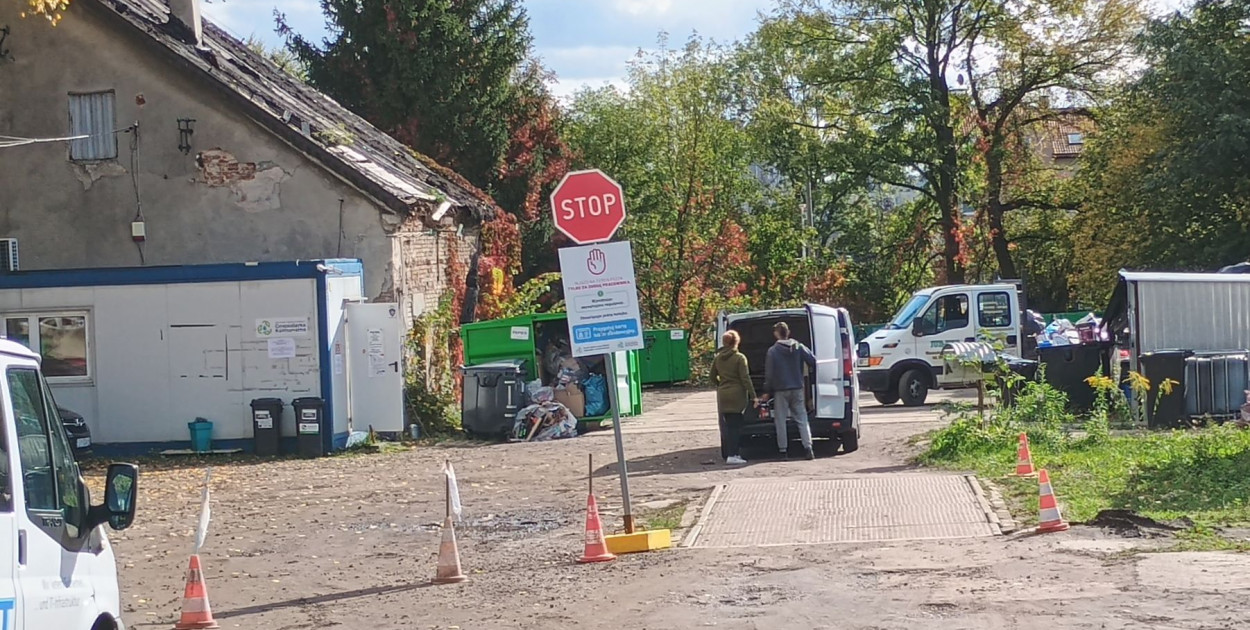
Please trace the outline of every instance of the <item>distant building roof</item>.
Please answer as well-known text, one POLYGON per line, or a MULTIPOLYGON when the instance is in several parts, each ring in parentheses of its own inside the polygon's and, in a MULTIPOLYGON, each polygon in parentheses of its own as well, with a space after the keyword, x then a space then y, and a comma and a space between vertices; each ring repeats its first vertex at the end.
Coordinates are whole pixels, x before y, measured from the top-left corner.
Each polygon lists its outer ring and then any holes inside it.
POLYGON ((317 90, 279 69, 276 65, 206 19, 202 21, 202 39, 198 46, 191 28, 172 18, 167 0, 95 0, 100 5, 107 8, 172 53, 177 60, 223 89, 226 97, 247 111, 251 118, 394 211, 404 213, 422 211, 427 214, 445 200, 468 211, 476 218, 492 217, 498 208, 491 199, 462 177, 407 147, 317 90))
POLYGON ((1055 159, 1076 158, 1081 154, 1087 140, 1086 136, 1094 130, 1094 123, 1089 117, 1083 114, 1074 112, 1060 112, 1058 116, 1045 122, 1045 139, 1049 142, 1051 154, 1055 159))

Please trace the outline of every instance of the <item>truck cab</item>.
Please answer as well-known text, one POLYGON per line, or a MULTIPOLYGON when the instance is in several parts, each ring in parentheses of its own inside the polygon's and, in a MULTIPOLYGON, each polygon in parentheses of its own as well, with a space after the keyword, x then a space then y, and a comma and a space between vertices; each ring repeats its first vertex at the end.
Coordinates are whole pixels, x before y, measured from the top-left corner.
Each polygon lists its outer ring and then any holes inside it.
POLYGON ((862 389, 872 392, 879 403, 889 405, 901 401, 907 406, 923 406, 931 389, 968 387, 966 370, 947 370, 941 354, 948 343, 984 341, 994 343, 1007 352, 1019 353, 1023 339, 1021 333, 1022 308, 1019 288, 1013 284, 987 285, 955 285, 927 288, 916 292, 885 327, 868 336, 856 348, 859 383, 862 389))
MULTIPOLYGON (((858 395, 860 387, 855 379, 853 326, 849 312, 845 309, 807 303, 804 307, 729 314, 721 313, 718 319, 717 340, 726 331, 732 329, 739 333, 741 340, 739 350, 747 357, 750 374, 757 392, 762 391, 766 354, 775 341, 772 329, 777 322, 787 322, 794 339, 809 347, 816 358, 816 374, 806 374, 808 409, 814 409, 809 418, 813 436, 827 438, 839 442, 844 453, 851 453, 858 449, 860 427, 858 395)), ((776 429, 773 421, 760 414, 768 412, 749 408, 743 435, 775 435, 776 429)), ((798 436, 797 427, 789 427, 789 435, 798 436)))
POLYGON ((52 394, 40 370, 40 357, 21 345, 0 338, 0 494, 0 627, 4 630, 123 630, 115 557, 102 525, 122 530, 133 522, 137 493, 137 468, 131 464, 110 464, 106 480, 104 504, 92 506, 52 394))

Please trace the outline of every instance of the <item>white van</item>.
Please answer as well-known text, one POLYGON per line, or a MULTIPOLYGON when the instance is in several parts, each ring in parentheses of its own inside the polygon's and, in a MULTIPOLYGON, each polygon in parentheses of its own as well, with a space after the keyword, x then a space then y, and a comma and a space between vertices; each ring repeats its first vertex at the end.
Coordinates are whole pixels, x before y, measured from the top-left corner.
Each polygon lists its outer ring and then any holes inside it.
MULTIPOLYGON (((860 429, 858 396, 859 390, 852 353, 855 342, 851 318, 847 309, 808 304, 801 308, 784 309, 732 314, 721 313, 718 319, 717 341, 726 330, 733 329, 741 336, 740 351, 747 357, 750 373, 757 391, 762 390, 766 353, 774 343, 773 326, 779 322, 786 322, 791 331, 791 338, 808 346, 817 359, 816 375, 807 374, 809 385, 806 394, 809 402, 814 401, 815 413, 810 416, 812 435, 837 440, 846 454, 858 449, 860 429)), ((741 435, 776 435, 772 420, 756 410, 747 409, 747 423, 741 435)), ((798 439, 797 427, 791 427, 788 435, 798 439)))
POLYGON ((122 630, 119 590, 113 552, 102 526, 106 523, 120 531, 133 522, 137 493, 137 468, 130 464, 112 464, 108 470, 104 505, 92 506, 47 384, 40 371, 40 357, 17 343, 0 339, 0 368, 5 376, 0 381, 0 630, 122 630))
POLYGON ((890 405, 901 400, 905 406, 923 406, 930 389, 967 386, 965 371, 959 370, 947 372, 941 357, 944 346, 952 342, 1000 341, 1005 351, 1018 354, 1022 343, 1020 293, 1015 284, 955 285, 929 288, 916 292, 889 324, 859 344, 856 351, 859 383, 864 390, 871 391, 880 403, 890 405))

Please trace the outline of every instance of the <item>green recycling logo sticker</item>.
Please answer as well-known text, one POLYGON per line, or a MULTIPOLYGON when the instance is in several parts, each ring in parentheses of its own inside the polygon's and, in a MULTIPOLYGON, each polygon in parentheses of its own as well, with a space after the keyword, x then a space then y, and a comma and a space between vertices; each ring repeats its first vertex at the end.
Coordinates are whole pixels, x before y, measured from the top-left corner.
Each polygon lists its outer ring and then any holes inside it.
POLYGON ((270 336, 273 332, 273 326, 271 322, 267 320, 263 320, 258 323, 256 331, 258 335, 263 337, 270 336))

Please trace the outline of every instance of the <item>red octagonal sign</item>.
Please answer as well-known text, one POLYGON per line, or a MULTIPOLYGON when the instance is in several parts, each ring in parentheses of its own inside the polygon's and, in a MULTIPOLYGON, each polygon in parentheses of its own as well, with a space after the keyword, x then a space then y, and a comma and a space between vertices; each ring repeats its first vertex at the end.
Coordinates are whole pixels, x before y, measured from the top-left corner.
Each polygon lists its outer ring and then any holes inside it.
POLYGON ((551 195, 551 200, 555 226, 577 244, 587 244, 609 240, 624 222, 625 212, 622 186, 597 169, 567 173, 551 195))

